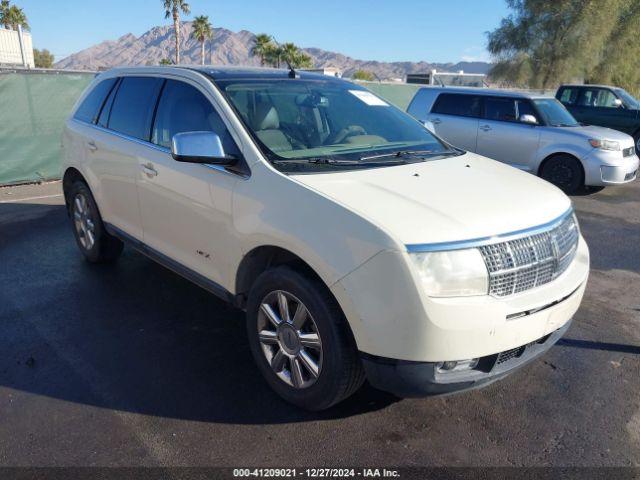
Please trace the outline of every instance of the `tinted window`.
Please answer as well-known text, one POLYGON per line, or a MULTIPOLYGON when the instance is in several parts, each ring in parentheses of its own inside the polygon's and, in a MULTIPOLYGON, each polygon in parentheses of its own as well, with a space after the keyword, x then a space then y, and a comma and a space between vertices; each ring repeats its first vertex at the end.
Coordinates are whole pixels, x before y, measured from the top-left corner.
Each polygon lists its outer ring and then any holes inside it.
POLYGON ((75 113, 74 118, 86 122, 91 123, 95 122, 96 118, 105 99, 118 79, 114 78, 112 79, 108 79, 98 83, 83 101, 75 113))
POLYGON ((113 130, 133 137, 145 140, 149 140, 152 118, 159 90, 163 80, 158 78, 146 77, 124 77, 121 82, 113 102, 108 127, 113 130))
POLYGON ((471 117, 475 117, 479 116, 480 110, 480 97, 472 95, 458 94, 441 94, 436 101, 432 111, 434 113, 471 117))
POLYGON ((574 105, 576 101, 578 94, 578 88, 564 88, 561 93, 560 97, 560 101, 564 104, 570 105, 574 105))
POLYGON ((579 102, 581 106, 594 107, 615 108, 619 108, 615 103, 616 96, 610 90, 597 88, 584 88, 579 102))
POLYGON ((110 113, 114 99, 118 89, 116 84, 111 90, 101 110, 96 124, 104 128, 107 128, 110 113))
POLYGON ((516 112, 515 107, 516 103, 514 99, 495 97, 486 97, 485 99, 484 118, 491 120, 506 121, 516 121, 516 112))
POLYGON ((199 90, 183 82, 167 80, 159 102, 152 137, 152 142, 165 147, 170 148, 172 137, 177 133, 197 131, 213 131, 219 135, 226 153, 231 154, 239 153, 235 143, 222 120, 215 110, 213 106, 199 90))

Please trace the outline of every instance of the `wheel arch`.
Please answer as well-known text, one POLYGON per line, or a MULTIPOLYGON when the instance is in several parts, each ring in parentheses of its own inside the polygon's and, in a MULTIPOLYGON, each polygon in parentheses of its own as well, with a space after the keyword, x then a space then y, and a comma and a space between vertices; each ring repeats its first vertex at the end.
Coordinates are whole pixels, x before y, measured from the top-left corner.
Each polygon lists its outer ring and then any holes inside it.
POLYGON ((64 173, 62 181, 63 191, 65 203, 68 210, 70 204, 69 193, 71 186, 77 181, 81 181, 86 184, 90 191, 91 190, 88 183, 86 179, 79 170, 73 167, 68 167, 64 173))
POLYGON ((311 276, 321 282, 329 290, 329 286, 309 263, 296 254, 284 248, 273 245, 263 245, 254 248, 243 257, 236 271, 235 286, 236 301, 241 308, 245 307, 247 298, 250 291, 257 278, 265 271, 270 268, 282 265, 286 265, 301 273, 311 276))

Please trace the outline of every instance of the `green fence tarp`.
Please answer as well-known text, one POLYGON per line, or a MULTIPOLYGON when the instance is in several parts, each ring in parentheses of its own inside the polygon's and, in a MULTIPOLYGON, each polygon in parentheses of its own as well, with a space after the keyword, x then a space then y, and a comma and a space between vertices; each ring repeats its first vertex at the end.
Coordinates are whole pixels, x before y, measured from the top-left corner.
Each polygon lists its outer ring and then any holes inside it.
POLYGON ((384 99, 401 109, 406 111, 417 90, 424 85, 410 84, 402 84, 367 82, 358 82, 363 86, 384 99))
POLYGON ((92 73, 65 74, 43 73, 1 73, 0 78, 0 185, 55 179, 60 177, 61 138, 64 122, 77 99, 94 77, 92 73))

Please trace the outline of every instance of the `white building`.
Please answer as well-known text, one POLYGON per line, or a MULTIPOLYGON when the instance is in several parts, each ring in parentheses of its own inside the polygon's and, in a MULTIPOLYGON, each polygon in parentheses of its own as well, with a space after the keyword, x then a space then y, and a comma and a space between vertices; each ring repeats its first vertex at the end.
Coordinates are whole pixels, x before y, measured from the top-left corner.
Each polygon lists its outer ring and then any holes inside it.
POLYGON ((33 47, 31 34, 20 29, 16 31, 0 28, 0 66, 19 66, 29 68, 35 68, 33 51, 33 47))

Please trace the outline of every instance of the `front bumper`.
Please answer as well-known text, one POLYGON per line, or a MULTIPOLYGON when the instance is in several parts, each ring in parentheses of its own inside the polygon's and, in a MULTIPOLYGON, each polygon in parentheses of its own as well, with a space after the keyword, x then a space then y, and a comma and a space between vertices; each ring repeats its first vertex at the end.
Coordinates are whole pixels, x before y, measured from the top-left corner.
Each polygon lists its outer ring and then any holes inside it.
POLYGON ((591 186, 599 186, 618 185, 628 183, 636 179, 640 162, 638 156, 634 154, 620 159, 621 152, 610 152, 594 149, 594 151, 584 159, 583 163, 585 170, 585 184, 591 186))
POLYGON ((447 373, 439 373, 436 362, 416 362, 384 358, 366 354, 361 355, 367 378, 371 385, 381 390, 387 391, 401 397, 416 397, 445 394, 483 387, 506 376, 544 354, 548 350, 563 336, 571 324, 571 319, 565 325, 551 333, 529 343, 509 350, 482 357, 479 362, 477 367, 471 370, 447 373))

